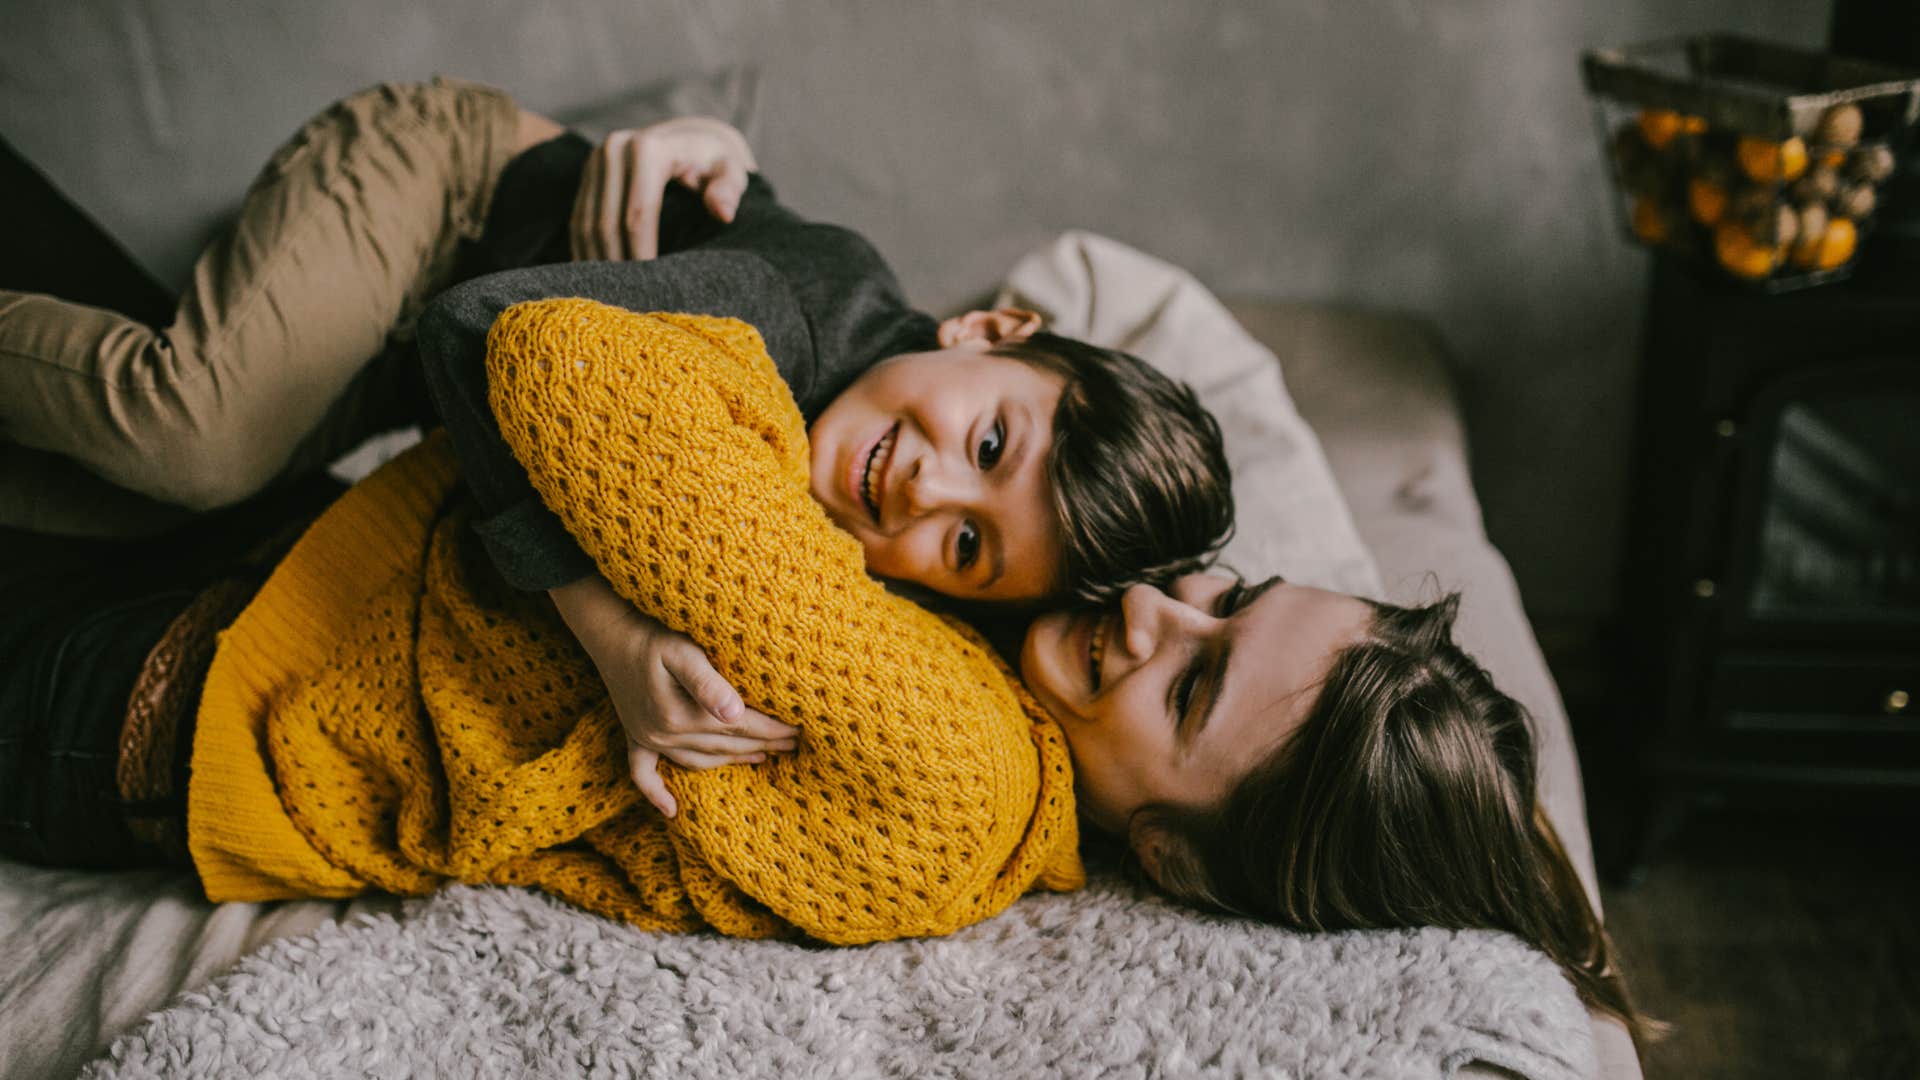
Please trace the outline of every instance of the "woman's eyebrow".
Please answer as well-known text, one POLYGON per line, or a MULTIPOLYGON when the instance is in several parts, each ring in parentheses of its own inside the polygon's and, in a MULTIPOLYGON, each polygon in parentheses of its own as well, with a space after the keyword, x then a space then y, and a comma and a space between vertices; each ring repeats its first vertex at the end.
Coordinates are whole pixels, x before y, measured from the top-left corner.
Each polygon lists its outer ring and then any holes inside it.
POLYGON ((1249 587, 1245 592, 1236 610, 1243 610, 1253 604, 1266 592, 1275 586, 1284 583, 1284 579, 1281 575, 1275 574, 1259 584, 1249 587))

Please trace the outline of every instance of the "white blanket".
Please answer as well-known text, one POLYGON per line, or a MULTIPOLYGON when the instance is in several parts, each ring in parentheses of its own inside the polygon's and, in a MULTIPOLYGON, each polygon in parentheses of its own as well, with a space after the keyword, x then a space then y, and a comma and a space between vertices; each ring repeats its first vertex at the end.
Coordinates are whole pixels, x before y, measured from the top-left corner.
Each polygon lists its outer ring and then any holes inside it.
POLYGON ((457 887, 408 905, 402 920, 384 917, 277 943, 118 1040, 88 1078, 167 1077, 188 1061, 195 1076, 236 1078, 377 1076, 916 1077, 1167 1076, 1444 1077, 1468 1059, 1490 1061, 1536 1080, 1571 1080, 1591 1073, 1586 1015, 1552 962, 1503 935, 1432 930, 1305 936, 1177 909, 1104 877, 1079 895, 1029 897, 998 918, 945 938, 844 949, 690 936, 652 935, 578 912, 530 891, 457 887))

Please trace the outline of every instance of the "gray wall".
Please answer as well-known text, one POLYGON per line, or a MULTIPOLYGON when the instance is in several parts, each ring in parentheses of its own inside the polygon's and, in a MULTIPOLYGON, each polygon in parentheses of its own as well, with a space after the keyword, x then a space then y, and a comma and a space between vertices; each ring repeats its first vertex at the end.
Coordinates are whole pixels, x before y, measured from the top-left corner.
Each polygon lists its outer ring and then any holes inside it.
POLYGON ((192 253, 273 146, 324 101, 372 81, 446 72, 506 85, 533 107, 560 111, 655 78, 749 60, 762 65, 757 143, 763 166, 798 208, 863 228, 892 260, 918 302, 941 310, 979 294, 1027 247, 1070 225, 1106 233, 1185 266, 1219 292, 1312 298, 1424 312, 1442 328, 1458 359, 1489 530, 1511 558, 1535 614, 1589 617, 1612 605, 1628 426, 1628 392, 1646 260, 1616 236, 1575 57, 1585 47, 1722 28, 1812 45, 1822 40, 1829 6, 1804 0, 1584 3, 1574 0, 1374 0, 1216 3, 684 2, 513 0, 395 5, 371 0, 5 0, 7 31, 0 42, 0 129, 172 283, 182 281, 192 253))

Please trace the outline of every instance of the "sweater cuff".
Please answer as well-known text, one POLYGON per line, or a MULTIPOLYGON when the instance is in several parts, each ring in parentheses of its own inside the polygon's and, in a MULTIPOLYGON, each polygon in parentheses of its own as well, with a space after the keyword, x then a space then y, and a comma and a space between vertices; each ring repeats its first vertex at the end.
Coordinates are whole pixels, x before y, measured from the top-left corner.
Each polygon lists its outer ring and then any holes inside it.
POLYGON ((544 591, 572 583, 599 571, 595 563, 579 546, 554 514, 536 499, 528 499, 492 516, 475 522, 473 527, 501 575, 510 586, 523 591, 544 591))

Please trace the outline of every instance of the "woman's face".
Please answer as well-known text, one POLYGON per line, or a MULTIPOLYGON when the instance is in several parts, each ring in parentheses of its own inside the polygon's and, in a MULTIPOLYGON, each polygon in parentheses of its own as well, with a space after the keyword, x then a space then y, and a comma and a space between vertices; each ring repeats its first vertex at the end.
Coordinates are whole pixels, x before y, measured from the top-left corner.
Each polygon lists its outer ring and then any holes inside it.
POLYGON ((1249 768, 1269 755, 1305 718, 1336 655, 1366 635, 1374 610, 1359 598, 1274 580, 1244 587, 1228 576, 1196 574, 1178 578, 1167 592, 1141 584, 1124 593, 1118 605, 1099 611, 1049 614, 1030 626, 1019 663, 1024 682, 1061 725, 1072 751, 1081 809, 1090 822, 1106 831, 1123 832, 1133 812, 1152 804, 1204 810, 1217 804, 1249 768))
POLYGON ((1053 590, 1063 550, 1045 464, 1053 441, 1052 419, 1065 379, 1017 360, 988 354, 991 342, 973 341, 935 351, 898 355, 868 370, 817 418, 811 428, 810 492, 837 524, 862 542, 869 571, 961 598, 1005 601, 1038 599, 1053 590))

